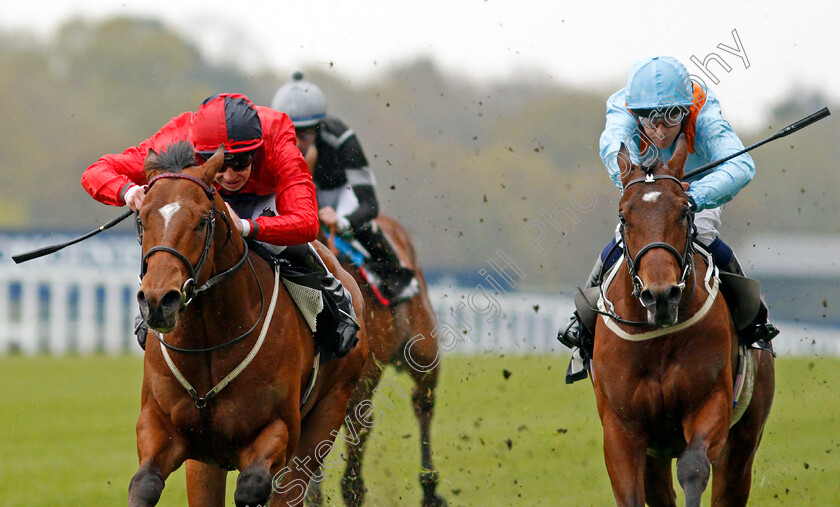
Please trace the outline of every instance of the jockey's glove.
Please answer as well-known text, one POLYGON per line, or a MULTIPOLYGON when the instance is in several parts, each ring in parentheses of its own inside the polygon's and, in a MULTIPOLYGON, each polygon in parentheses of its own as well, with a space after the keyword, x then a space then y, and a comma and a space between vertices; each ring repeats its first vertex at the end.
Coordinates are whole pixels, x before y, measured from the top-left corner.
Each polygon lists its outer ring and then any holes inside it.
POLYGON ((336 226, 336 229, 339 234, 343 234, 349 231, 350 227, 350 223, 346 216, 339 216, 336 226))

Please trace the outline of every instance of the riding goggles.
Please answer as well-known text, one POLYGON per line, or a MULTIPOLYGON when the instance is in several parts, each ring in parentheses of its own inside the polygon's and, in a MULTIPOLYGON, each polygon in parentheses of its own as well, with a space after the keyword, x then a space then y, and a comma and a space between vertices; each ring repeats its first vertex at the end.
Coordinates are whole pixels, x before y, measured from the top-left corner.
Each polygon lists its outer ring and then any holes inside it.
POLYGON ((644 127, 654 129, 658 126, 664 125, 668 127, 680 125, 689 112, 682 108, 673 107, 664 110, 660 109, 634 110, 633 113, 637 118, 640 124, 644 127))
MULTIPOLYGON (((241 172, 247 170, 253 161, 253 152, 247 152, 245 153, 226 153, 221 171, 222 172, 228 167, 232 168, 235 172, 241 172)), ((211 154, 205 155, 203 154, 197 154, 205 162, 213 155, 211 154)))

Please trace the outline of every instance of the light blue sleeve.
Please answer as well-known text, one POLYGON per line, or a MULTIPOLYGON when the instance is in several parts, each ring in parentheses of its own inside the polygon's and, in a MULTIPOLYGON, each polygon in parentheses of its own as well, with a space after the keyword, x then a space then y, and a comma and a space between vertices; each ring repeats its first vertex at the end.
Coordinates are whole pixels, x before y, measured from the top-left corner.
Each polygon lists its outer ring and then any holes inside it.
POLYGON ((635 119, 627 110, 625 106, 625 90, 621 89, 609 98, 606 105, 606 124, 600 138, 600 156, 607 170, 611 180, 621 189, 620 169, 616 158, 622 143, 626 145, 632 156, 639 153, 639 137, 640 133, 635 119))
MULTIPOLYGON (((733 199, 737 193, 751 181, 755 173, 754 161, 749 154, 743 154, 719 166, 705 176, 692 182, 688 194, 694 198, 699 210, 718 207, 733 199)), ((696 120, 695 149, 696 154, 710 162, 723 158, 744 148, 743 144, 728 122, 722 117, 720 105, 713 93, 708 92, 706 102, 696 120)))

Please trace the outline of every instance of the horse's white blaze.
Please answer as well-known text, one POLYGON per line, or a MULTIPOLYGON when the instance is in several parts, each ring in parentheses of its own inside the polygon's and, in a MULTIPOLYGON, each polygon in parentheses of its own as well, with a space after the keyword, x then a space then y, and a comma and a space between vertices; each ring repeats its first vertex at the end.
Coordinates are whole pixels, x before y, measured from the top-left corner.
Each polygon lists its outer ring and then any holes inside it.
POLYGON ((644 201, 649 202, 655 202, 658 198, 660 196, 661 192, 657 191, 653 191, 646 193, 642 198, 644 201))
POLYGON ((179 201, 177 201, 166 205, 160 208, 159 211, 162 216, 164 220, 164 233, 168 225, 168 224, 172 216, 180 209, 180 205, 179 201))

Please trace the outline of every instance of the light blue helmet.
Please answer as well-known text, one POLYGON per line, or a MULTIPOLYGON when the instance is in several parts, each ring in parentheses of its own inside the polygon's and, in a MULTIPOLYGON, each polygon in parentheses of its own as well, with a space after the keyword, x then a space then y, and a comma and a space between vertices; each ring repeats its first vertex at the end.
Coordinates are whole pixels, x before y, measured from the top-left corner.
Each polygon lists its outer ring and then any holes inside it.
POLYGON ((292 81, 279 88, 272 99, 271 108, 286 113, 294 123, 295 128, 304 128, 317 125, 326 115, 326 99, 319 87, 303 79, 304 75, 299 70, 292 74, 292 81))
POLYGON ((689 107, 693 104, 693 86, 688 73, 684 65, 674 58, 665 56, 642 59, 636 62, 628 77, 625 89, 625 99, 627 108, 631 110, 646 110, 666 108, 674 106, 689 107))

